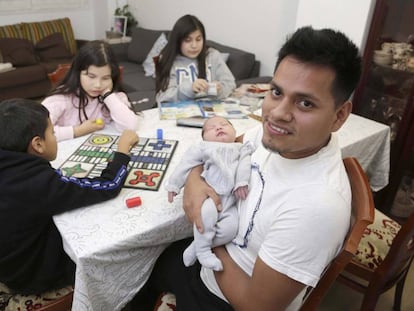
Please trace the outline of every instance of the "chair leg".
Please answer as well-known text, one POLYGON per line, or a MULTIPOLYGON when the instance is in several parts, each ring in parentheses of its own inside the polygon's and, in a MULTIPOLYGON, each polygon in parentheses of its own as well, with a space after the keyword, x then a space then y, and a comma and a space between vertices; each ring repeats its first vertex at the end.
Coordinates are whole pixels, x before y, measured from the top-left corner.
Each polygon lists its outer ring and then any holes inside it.
POLYGON ((400 311, 401 309, 401 304, 403 292, 405 281, 407 274, 408 271, 407 271, 404 276, 396 285, 394 299, 393 310, 396 311, 400 311))

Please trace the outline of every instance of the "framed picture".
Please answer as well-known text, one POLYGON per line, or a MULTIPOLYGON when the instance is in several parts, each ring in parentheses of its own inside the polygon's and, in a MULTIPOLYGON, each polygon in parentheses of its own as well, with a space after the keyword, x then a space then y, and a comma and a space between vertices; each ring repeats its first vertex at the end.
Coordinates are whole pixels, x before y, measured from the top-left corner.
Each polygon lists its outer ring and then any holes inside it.
POLYGON ((114 24, 113 26, 114 32, 121 34, 124 38, 126 36, 127 22, 127 17, 125 16, 114 16, 114 24))

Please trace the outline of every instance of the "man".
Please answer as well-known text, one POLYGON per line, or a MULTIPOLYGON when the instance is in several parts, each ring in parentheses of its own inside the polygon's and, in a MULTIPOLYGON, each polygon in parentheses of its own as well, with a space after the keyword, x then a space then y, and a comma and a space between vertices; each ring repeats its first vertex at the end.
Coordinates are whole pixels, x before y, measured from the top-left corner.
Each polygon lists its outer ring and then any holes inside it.
MULTIPOLYGON (((273 89, 265 96, 262 108, 263 125, 244 134, 243 141, 250 140, 257 147, 252 156, 252 175, 249 183, 250 191, 247 199, 239 204, 239 228, 237 237, 230 243, 214 248, 214 252, 223 264, 223 271, 216 272, 199 266, 184 269, 180 255, 188 240, 179 241, 173 244, 161 255, 147 284, 137 297, 137 302, 153 299, 161 291, 170 291, 176 295, 178 310, 298 310, 307 286, 315 286, 325 268, 339 251, 349 227, 351 206, 351 192, 335 132, 344 124, 352 109, 349 98, 358 82, 361 69, 361 60, 356 46, 342 33, 327 29, 315 30, 310 27, 305 27, 296 31, 281 48, 271 84, 273 89)), ((199 176, 201 169, 193 170, 186 185, 184 200, 187 215, 202 232, 199 207, 206 197, 211 197, 220 207, 217 195, 199 176)), ((218 224, 215 244, 220 246, 220 228, 218 224)))

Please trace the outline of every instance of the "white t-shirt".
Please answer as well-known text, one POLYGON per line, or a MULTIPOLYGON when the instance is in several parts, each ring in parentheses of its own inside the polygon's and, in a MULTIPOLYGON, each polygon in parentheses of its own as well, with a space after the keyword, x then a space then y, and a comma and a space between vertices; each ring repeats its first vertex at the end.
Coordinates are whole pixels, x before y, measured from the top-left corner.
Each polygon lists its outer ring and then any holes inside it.
MULTIPOLYGON (((244 139, 250 140, 257 148, 252 156, 252 171, 249 185, 250 191, 247 199, 239 202, 239 230, 236 239, 225 246, 231 257, 248 275, 252 275, 253 268, 258 255, 269 266, 295 280, 309 286, 315 286, 325 268, 340 250, 350 224, 351 204, 351 191, 346 171, 343 165, 341 154, 336 135, 332 134, 330 142, 316 154, 302 159, 287 159, 274 152, 265 149, 261 143, 262 133, 262 125, 245 133, 244 139)), ((201 277, 208 289, 226 301, 215 280, 213 271, 202 267, 201 277)), ((290 305, 289 310, 298 310, 304 291, 290 305)))

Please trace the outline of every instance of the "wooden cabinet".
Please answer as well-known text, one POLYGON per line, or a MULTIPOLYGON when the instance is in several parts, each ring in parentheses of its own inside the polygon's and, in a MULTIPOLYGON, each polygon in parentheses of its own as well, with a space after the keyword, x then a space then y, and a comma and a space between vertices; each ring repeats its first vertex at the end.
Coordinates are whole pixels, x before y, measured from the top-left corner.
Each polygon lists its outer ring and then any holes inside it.
POLYGON ((389 185, 375 195, 376 206, 385 213, 400 217, 406 217, 414 211, 414 68, 410 62, 414 63, 414 54, 412 50, 414 42, 414 1, 408 0, 377 0, 363 56, 363 74, 354 95, 354 113, 364 116, 389 125, 391 129, 391 156, 390 179, 389 185), (388 52, 390 57, 386 57, 388 52))

